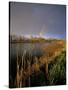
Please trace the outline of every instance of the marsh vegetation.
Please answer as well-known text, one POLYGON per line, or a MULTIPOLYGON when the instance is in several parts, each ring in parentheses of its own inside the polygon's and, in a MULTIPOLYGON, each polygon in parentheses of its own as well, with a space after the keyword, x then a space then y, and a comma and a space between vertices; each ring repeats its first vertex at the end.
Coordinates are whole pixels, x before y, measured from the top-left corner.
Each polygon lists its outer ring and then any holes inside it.
POLYGON ((22 87, 32 87, 39 86, 56 85, 65 85, 66 83, 66 45, 64 40, 48 40, 45 42, 46 41, 42 42, 26 43, 11 43, 10 46, 10 60, 9 64, 10 62, 9 68, 10 72, 9 73, 9 87, 12 88, 19 87, 17 88, 22 87))

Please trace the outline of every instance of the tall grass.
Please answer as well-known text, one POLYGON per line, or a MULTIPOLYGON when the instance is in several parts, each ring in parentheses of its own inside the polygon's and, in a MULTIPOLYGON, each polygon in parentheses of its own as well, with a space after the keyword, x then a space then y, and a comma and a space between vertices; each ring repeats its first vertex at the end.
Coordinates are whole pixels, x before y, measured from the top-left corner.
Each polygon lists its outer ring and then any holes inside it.
MULTIPOLYGON (((43 48, 45 52, 43 56, 40 56, 40 58, 36 57, 38 56, 33 56, 32 53, 30 53, 26 51, 22 52, 24 53, 20 55, 17 55, 17 59, 16 62, 18 67, 15 72, 16 72, 15 77, 16 78, 9 77, 11 78, 10 87, 24 87, 39 86, 54 85, 62 85, 66 84, 66 52, 64 49, 62 52, 63 47, 60 46, 62 45, 58 45, 54 44, 55 45, 50 45, 46 47, 43 47, 43 48), (53 59, 53 60, 48 62, 48 59, 52 57, 53 55, 56 57, 54 58, 53 59), (56 56, 54 55, 55 51, 57 52, 60 51, 61 53, 56 56), (17 74, 19 75, 19 79, 21 80, 16 80, 17 74), (18 86, 17 84, 18 82, 18 86)), ((15 67, 16 69, 16 64, 15 67)))
POLYGON ((56 58, 56 62, 52 64, 49 70, 49 84, 52 85, 61 85, 66 84, 66 60, 65 56, 66 58, 65 54, 66 52, 65 51, 61 53, 62 54, 57 57, 56 58))

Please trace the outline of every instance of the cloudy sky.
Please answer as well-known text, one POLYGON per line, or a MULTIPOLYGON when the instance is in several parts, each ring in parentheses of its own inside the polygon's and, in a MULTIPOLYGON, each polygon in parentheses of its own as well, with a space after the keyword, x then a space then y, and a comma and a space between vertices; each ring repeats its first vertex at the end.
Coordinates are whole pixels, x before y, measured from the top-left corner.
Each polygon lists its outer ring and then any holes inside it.
POLYGON ((60 38, 65 39, 66 35, 66 6, 62 5, 56 5, 40 4, 35 4, 25 3, 15 2, 11 2, 10 5, 10 34, 23 35, 29 36, 30 35, 36 36, 41 35, 47 38, 60 38))

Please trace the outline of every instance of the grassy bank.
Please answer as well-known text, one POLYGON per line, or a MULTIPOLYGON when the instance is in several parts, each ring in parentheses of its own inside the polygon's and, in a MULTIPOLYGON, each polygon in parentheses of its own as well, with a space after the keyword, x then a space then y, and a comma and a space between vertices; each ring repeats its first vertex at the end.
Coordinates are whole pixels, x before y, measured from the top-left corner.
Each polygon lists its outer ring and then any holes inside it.
POLYGON ((55 58, 55 60, 50 63, 49 68, 49 85, 62 85, 66 84, 66 52, 64 50, 60 55, 55 58))
MULTIPOLYGON (((14 79, 11 74, 10 87, 26 87, 39 86, 55 85, 62 85, 66 84, 66 45, 64 41, 60 41, 56 40, 58 41, 52 41, 47 45, 43 44, 45 45, 41 44, 43 45, 40 47, 43 52, 44 52, 43 55, 38 58, 37 56, 32 56, 32 52, 31 54, 28 52, 23 53, 23 57, 19 56, 17 56, 16 65, 16 66, 14 65, 16 69, 17 70, 11 73, 15 73, 14 72, 16 73, 14 79), (22 60, 24 60, 23 63, 22 65, 22 60), (21 83, 21 86, 20 85, 21 83)), ((35 48, 37 47, 32 47, 35 48)))

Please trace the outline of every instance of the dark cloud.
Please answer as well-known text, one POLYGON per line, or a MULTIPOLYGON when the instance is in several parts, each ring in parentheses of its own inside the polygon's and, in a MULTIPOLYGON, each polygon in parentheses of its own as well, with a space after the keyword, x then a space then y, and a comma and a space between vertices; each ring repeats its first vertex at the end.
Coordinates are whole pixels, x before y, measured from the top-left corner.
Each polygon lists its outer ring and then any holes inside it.
POLYGON ((42 4, 44 5, 40 4, 36 4, 24 3, 15 2, 11 2, 10 7, 10 30, 11 34, 13 33, 19 35, 31 35, 29 34, 34 35, 39 35, 40 31, 45 37, 51 37, 64 38, 65 40, 66 34, 66 6, 64 5, 50 5, 42 4))

